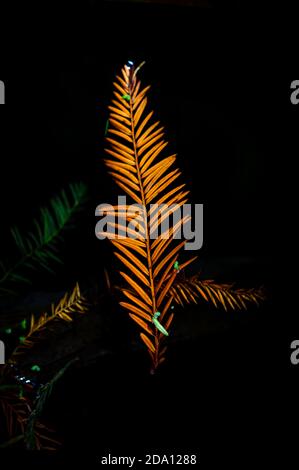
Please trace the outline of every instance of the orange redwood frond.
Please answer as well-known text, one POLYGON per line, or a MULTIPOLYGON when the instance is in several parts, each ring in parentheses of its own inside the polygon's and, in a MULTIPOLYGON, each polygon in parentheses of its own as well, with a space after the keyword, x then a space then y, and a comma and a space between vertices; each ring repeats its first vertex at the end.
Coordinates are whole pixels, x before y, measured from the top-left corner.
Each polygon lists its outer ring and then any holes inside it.
POLYGON ((164 128, 159 121, 152 121, 154 111, 148 110, 148 93, 150 86, 142 87, 140 80, 137 80, 137 73, 140 67, 135 68, 131 63, 122 68, 114 83, 114 97, 109 108, 109 133, 106 139, 107 145, 105 162, 114 181, 129 198, 129 202, 138 203, 144 209, 135 216, 134 211, 127 207, 119 207, 107 208, 107 214, 116 216, 129 225, 126 230, 117 222, 107 222, 107 227, 111 233, 119 228, 122 238, 115 238, 111 240, 116 250, 115 254, 125 270, 119 272, 128 285, 121 289, 124 295, 130 302, 119 302, 128 311, 131 318, 144 330, 153 337, 153 342, 142 332, 141 337, 149 352, 155 369, 162 360, 160 348, 161 336, 159 331, 151 326, 151 321, 158 307, 162 313, 160 320, 164 323, 164 327, 172 322, 173 314, 169 312, 170 304, 168 293, 177 274, 173 267, 186 241, 177 241, 174 237, 183 224, 187 221, 189 217, 182 217, 179 212, 181 207, 186 201, 187 191, 183 191, 184 183, 174 187, 173 183, 181 176, 179 169, 174 167, 176 160, 176 154, 168 156, 163 154, 168 142, 164 140, 164 128), (178 217, 175 222, 170 223, 169 232, 164 231, 163 235, 154 240, 150 238, 152 234, 151 225, 158 229, 171 213, 164 209, 163 214, 156 213, 151 205, 156 203, 175 204, 178 217), (127 238, 123 236, 126 232, 127 238))

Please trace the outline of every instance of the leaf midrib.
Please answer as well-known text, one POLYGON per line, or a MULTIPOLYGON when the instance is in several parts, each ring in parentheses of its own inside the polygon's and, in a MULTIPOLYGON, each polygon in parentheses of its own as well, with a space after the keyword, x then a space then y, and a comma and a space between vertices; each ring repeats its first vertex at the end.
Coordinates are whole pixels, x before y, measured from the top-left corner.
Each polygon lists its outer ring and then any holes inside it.
MULTIPOLYGON (((152 262, 151 249, 149 239, 148 214, 147 215, 146 203, 142 181, 138 158, 137 146, 136 141, 135 135, 134 116, 132 98, 130 101, 130 113, 131 127, 133 148, 138 181, 140 189, 142 203, 146 220, 145 227, 145 237, 147 258, 149 275, 151 294, 152 301, 153 305, 153 315, 156 311, 156 300, 154 282, 152 268, 152 262)), ((158 362, 158 357, 159 339, 158 335, 156 331, 154 331, 155 343, 155 361, 158 362)), ((134 91, 129 84, 130 96, 132 97, 134 91)))

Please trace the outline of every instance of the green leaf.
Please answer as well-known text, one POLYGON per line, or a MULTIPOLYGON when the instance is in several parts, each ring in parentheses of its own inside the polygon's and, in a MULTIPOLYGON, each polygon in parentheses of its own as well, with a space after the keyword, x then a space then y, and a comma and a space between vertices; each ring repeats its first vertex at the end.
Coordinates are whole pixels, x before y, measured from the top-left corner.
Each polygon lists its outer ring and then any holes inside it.
POLYGON ((72 221, 76 213, 79 212, 87 198, 87 186, 81 182, 79 183, 70 184, 67 190, 63 189, 60 193, 51 199, 47 207, 41 207, 39 219, 33 219, 33 229, 23 236, 17 226, 11 229, 12 236, 20 255, 19 259, 13 264, 7 267, 0 261, 0 295, 8 295, 15 292, 15 286, 21 284, 31 284, 30 273, 34 270, 43 270, 53 273, 51 263, 63 263, 60 257, 57 253, 58 250, 57 245, 63 239, 64 231, 68 228, 72 228, 72 221))

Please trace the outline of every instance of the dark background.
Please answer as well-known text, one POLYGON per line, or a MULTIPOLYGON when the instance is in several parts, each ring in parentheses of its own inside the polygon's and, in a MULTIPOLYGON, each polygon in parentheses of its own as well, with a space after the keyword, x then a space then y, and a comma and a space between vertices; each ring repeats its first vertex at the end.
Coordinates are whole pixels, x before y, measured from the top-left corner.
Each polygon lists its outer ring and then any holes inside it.
MULTIPOLYGON (((67 441, 65 461, 80 457, 93 463, 95 457, 115 451, 115 455, 135 455, 143 449, 198 452, 204 468, 212 468, 216 464, 263 464, 292 457, 294 434, 290 431, 288 417, 294 412, 291 397, 295 396, 295 367, 289 363, 289 344, 296 336, 296 317, 286 302, 288 293, 279 304, 278 294, 286 291, 287 269, 281 267, 289 246, 283 237, 285 220, 283 200, 286 194, 285 169, 291 179, 291 147, 299 111, 289 101, 289 83, 298 77, 289 60, 293 42, 279 39, 271 21, 237 10, 221 11, 209 8, 90 1, 73 5, 45 3, 39 9, 18 11, 18 17, 4 42, 0 77, 6 84, 6 105, 1 107, 1 177, 0 193, 1 225, 0 240, 6 258, 12 249, 8 228, 13 224, 28 228, 40 205, 68 182, 82 180, 88 184, 91 197, 79 229, 65 244, 65 271, 47 282, 47 290, 56 289, 99 276, 99 283, 103 283, 103 268, 114 269, 108 246, 94 237, 94 209, 98 203, 112 201, 116 193, 102 164, 104 131, 114 75, 127 59, 147 62, 140 75, 144 83, 152 83, 151 105, 167 129, 172 149, 178 152, 178 163, 191 192, 192 203, 204 203, 204 244, 196 267, 206 276, 250 286, 265 284, 269 300, 259 309, 235 314, 207 311, 200 324, 197 309, 178 314, 178 341, 170 349, 167 367, 156 377, 148 377, 146 357, 120 348, 116 355, 70 372, 66 381, 57 386, 53 422, 67 441), (289 428, 287 448, 282 446, 281 440, 289 428)), ((125 343, 120 331, 109 335, 125 343)))

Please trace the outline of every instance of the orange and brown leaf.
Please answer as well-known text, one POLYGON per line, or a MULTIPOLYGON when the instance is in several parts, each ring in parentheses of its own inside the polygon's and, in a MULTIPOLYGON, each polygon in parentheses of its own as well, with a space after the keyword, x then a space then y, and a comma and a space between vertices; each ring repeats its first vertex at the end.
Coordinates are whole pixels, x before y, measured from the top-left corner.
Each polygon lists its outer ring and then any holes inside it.
POLYGON ((82 295, 78 283, 77 283, 71 293, 66 292, 65 294, 56 305, 52 304, 51 313, 44 313, 36 319, 33 314, 31 317, 29 330, 21 343, 15 348, 10 357, 8 362, 11 364, 15 364, 18 360, 19 356, 25 352, 29 348, 33 347, 35 342, 39 336, 39 334, 43 332, 50 323, 59 319, 67 322, 71 322, 74 313, 86 313, 87 309, 87 304, 86 300, 82 295))
MULTIPOLYGON (((107 224, 109 236, 115 248, 115 254, 125 269, 119 272, 128 285, 121 290, 130 302, 121 302, 121 304, 142 330, 140 335, 152 358, 155 369, 161 361, 160 348, 162 336, 152 322, 153 315, 158 310, 163 312, 162 322, 169 327, 173 317, 168 310, 170 306, 166 297, 163 281, 173 271, 173 265, 184 245, 185 241, 178 242, 173 237, 187 220, 181 217, 174 227, 170 223, 168 240, 162 236, 151 239, 152 230, 161 231, 162 223, 171 213, 167 206, 175 206, 178 211, 185 202, 188 192, 183 190, 184 184, 176 183, 181 174, 175 166, 176 155, 163 156, 168 143, 164 138, 164 130, 159 121, 153 121, 153 112, 148 109, 148 95, 149 85, 143 88, 137 76, 138 67, 124 65, 114 84, 114 95, 110 106, 109 125, 106 152, 109 156, 104 160, 114 181, 128 198, 130 204, 136 203, 142 206, 138 216, 126 206, 116 207, 114 215, 131 227, 127 230, 128 238, 115 236, 115 231, 120 228, 117 221, 107 224), (160 215, 153 204, 165 205, 160 215), (138 232, 138 238, 132 238, 134 232, 138 232)), ((167 289, 171 288, 175 275, 168 279, 167 289)))
POLYGON ((247 289, 243 288, 235 288, 233 284, 221 284, 211 280, 202 280, 198 274, 189 279, 185 279, 176 283, 170 288, 169 293, 176 303, 182 305, 193 303, 197 303, 200 299, 213 304, 216 308, 221 307, 228 311, 229 309, 234 310, 247 309, 248 304, 254 304, 258 305, 266 299, 263 287, 247 289))
POLYGON ((188 200, 188 192, 183 184, 179 181, 181 174, 176 165, 176 154, 164 155, 168 144, 164 137, 164 129, 160 122, 153 119, 154 113, 148 109, 148 86, 143 88, 136 74, 140 67, 135 68, 131 62, 122 68, 114 83, 113 99, 109 108, 109 126, 106 138, 106 149, 107 157, 104 161, 114 181, 128 198, 128 204, 116 206, 107 206, 107 214, 113 216, 107 224, 105 235, 110 239, 115 249, 115 254, 122 266, 120 273, 126 283, 121 289, 125 298, 120 305, 126 309, 131 318, 141 329, 140 337, 147 348, 153 363, 153 371, 163 361, 166 347, 160 344, 166 337, 158 331, 152 320, 155 313, 160 312, 159 320, 166 331, 170 328, 173 318, 170 308, 172 301, 181 304, 196 303, 201 298, 217 307, 222 306, 225 310, 246 308, 249 303, 259 304, 265 297, 262 289, 238 289, 228 284, 219 284, 210 280, 202 280, 197 276, 182 280, 176 275, 196 258, 182 262, 179 269, 173 269, 184 247, 185 239, 176 239, 177 234, 190 219, 189 215, 181 216, 181 208, 188 200), (168 226, 163 223, 168 218, 168 226), (175 212, 175 217, 170 217, 175 212))
POLYGON ((30 406, 25 398, 20 398, 16 392, 12 391, 0 395, 1 410, 2 414, 5 419, 6 423, 6 428, 8 437, 10 438, 15 435, 20 434, 24 434, 25 427, 27 422, 28 415, 30 414, 31 410, 30 406))

